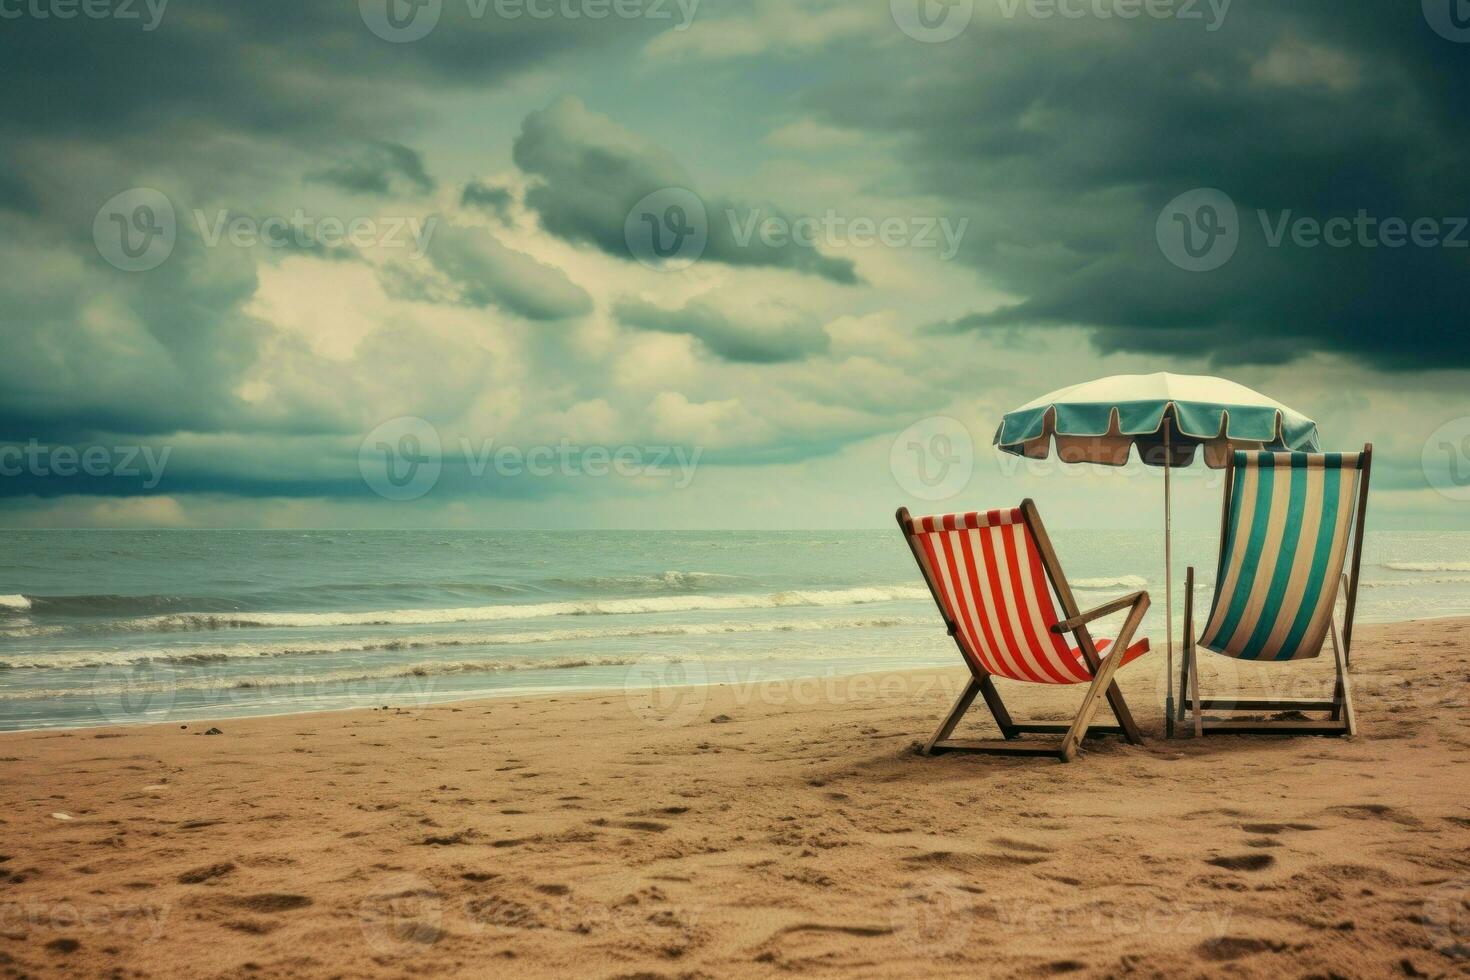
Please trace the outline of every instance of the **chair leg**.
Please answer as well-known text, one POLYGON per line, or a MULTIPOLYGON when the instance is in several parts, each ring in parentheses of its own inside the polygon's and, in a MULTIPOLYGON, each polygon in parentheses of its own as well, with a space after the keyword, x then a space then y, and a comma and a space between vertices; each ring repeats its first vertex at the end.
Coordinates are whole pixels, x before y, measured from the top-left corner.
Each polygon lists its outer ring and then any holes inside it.
POLYGON ((982 679, 972 675, 970 679, 940 726, 922 750, 923 755, 932 755, 936 744, 948 739, 960 719, 971 706, 976 696, 981 692, 982 679))
POLYGON ((1003 737, 1007 740, 1015 739, 1018 734, 1017 726, 1006 708, 994 683, 989 675, 983 675, 979 678, 980 692, 990 710, 1003 737))
POLYGON ((1330 711, 1329 716, 1332 721, 1342 721, 1342 710, 1344 689, 1343 682, 1343 665, 1338 662, 1339 656, 1339 636, 1336 626, 1335 620, 1329 619, 1327 642, 1332 645, 1334 657, 1334 686, 1332 698, 1333 706, 1330 711))
POLYGON ((1134 634, 1138 627, 1148 606, 1147 596, 1141 596, 1125 621, 1114 643, 1112 654, 1102 660, 1101 665, 1089 687, 1075 720, 1063 740, 1059 754, 1062 761, 1069 762, 1075 757, 1077 747, 1087 730, 1098 707, 1098 697, 1113 687, 1112 679, 1134 634))
POLYGON ((1121 659, 1121 656, 1110 656, 1104 659, 1100 670, 1090 685, 1077 715, 1063 740, 1059 755, 1063 762, 1070 762, 1075 756, 1077 747, 1089 726, 1098 706, 1097 702, 1099 694, 1112 684, 1112 677, 1121 659))
POLYGON ((1127 742, 1136 745, 1143 745, 1143 739, 1140 731, 1116 683, 1110 683, 1107 692, 1107 699, 1127 742))
POLYGON ((1336 670, 1336 681, 1334 693, 1334 707, 1331 716, 1333 720, 1342 720, 1348 736, 1356 736, 1357 732, 1356 718, 1352 701, 1347 654, 1339 640, 1335 623, 1331 623, 1329 629, 1336 670))
POLYGON ((1198 655, 1192 634, 1187 640, 1187 645, 1184 655, 1187 661, 1191 690, 1193 695, 1192 704, 1193 726, 1194 736, 1198 738, 1203 736, 1202 695, 1200 688, 1198 674, 1198 655))

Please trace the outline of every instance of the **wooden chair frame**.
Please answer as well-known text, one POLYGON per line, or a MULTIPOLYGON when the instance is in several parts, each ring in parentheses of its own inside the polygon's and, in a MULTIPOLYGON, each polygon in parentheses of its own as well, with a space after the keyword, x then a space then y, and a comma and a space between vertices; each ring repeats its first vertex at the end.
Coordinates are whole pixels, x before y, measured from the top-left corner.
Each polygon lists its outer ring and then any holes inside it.
POLYGON ((972 676, 948 714, 920 752, 925 755, 954 752, 1056 757, 1063 762, 1073 761, 1082 738, 1104 735, 1121 735, 1131 744, 1142 744, 1143 738, 1113 677, 1151 601, 1146 591, 1135 592, 1081 613, 1079 609, 1033 501, 1029 497, 1020 504, 1023 519, 1038 548, 1042 564, 1066 618, 1052 627, 1053 633, 1072 633, 1093 676, 1077 714, 1070 725, 1013 721, 991 677, 964 649, 958 626, 945 609, 937 585, 923 562, 915 540, 912 519, 907 508, 900 508, 895 515, 949 632, 972 676), (1000 740, 950 740, 951 733, 978 695, 982 696, 1002 734, 1000 740), (1101 657, 1086 625, 1099 618, 1126 609, 1130 611, 1106 658, 1101 657), (1119 724, 1112 726, 1091 724, 1104 696, 1119 724), (1033 734, 1062 735, 1060 742, 1022 740, 1020 736, 1033 734))
MULTIPOLYGON (((1350 570, 1343 573, 1338 584, 1339 594, 1346 597, 1344 621, 1339 631, 1335 595, 1326 638, 1332 648, 1335 673, 1334 693, 1330 699, 1237 699, 1204 697, 1199 686, 1194 626, 1194 567, 1186 570, 1186 601, 1183 629, 1183 654, 1180 671, 1181 696, 1174 721, 1184 722, 1186 708, 1192 708, 1192 728, 1196 738, 1208 734, 1252 734, 1350 736, 1358 734, 1349 671, 1367 501, 1371 471, 1372 443, 1367 443, 1362 451, 1354 521, 1351 531, 1353 537, 1350 570), (1326 711, 1327 719, 1310 720, 1206 718, 1204 711, 1256 713, 1326 711)), ((1228 532, 1235 459, 1232 453, 1226 471, 1217 584, 1223 571, 1225 539, 1228 532)))

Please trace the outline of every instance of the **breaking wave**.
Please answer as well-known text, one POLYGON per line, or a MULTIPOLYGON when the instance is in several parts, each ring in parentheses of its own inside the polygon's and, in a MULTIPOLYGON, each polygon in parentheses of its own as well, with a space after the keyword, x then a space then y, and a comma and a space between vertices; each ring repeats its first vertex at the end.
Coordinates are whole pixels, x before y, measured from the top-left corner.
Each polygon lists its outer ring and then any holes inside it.
POLYGON ((32 608, 32 602, 27 596, 17 594, 0 595, 0 612, 23 612, 32 608))
POLYGON ((145 664, 198 665, 248 659, 400 651, 456 647, 507 647, 562 642, 653 637, 704 636, 728 634, 805 632, 844 629, 882 628, 925 623, 925 618, 877 618, 775 622, 738 622, 569 629, 483 634, 434 634, 421 636, 361 638, 340 640, 312 639, 274 643, 244 643, 159 649, 70 651, 59 653, 0 658, 0 669, 54 669, 63 670, 129 666, 145 664))
POLYGON ((615 599, 558 601, 530 604, 508 604, 453 608, 423 608, 357 612, 196 612, 132 619, 119 624, 119 628, 137 630, 193 630, 256 627, 301 628, 344 626, 381 626, 499 621, 571 616, 649 614, 675 612, 840 606, 929 598, 925 588, 910 586, 882 586, 832 590, 795 590, 764 594, 669 596, 615 599))

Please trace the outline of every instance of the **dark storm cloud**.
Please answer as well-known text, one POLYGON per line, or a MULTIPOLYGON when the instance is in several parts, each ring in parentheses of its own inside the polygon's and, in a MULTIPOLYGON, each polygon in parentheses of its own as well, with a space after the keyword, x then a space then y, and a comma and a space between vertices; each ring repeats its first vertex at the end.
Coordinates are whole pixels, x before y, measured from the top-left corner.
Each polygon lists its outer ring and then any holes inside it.
POLYGON ((512 199, 509 188, 488 185, 481 182, 472 180, 465 185, 462 191, 460 202, 462 206, 480 209, 488 212, 503 220, 508 218, 512 199))
POLYGON ((1470 212, 1470 51, 1431 32, 1417 4, 1263 3, 1240 0, 1214 33, 1195 21, 976 18, 962 37, 943 45, 908 44, 884 49, 892 68, 851 76, 809 97, 814 107, 842 125, 901 133, 911 141, 914 179, 974 217, 961 256, 1020 301, 956 323, 959 328, 1046 324, 1092 326, 1101 349, 1209 355, 1221 361, 1280 361, 1309 350, 1345 351, 1385 368, 1470 365, 1470 334, 1461 329, 1470 235, 1456 220, 1470 212), (1220 188, 1238 209, 1239 248, 1219 269, 1191 273, 1171 263, 1155 234, 1160 211, 1178 195, 1197 188, 1220 188), (1438 221, 1438 244, 1376 244, 1308 245, 1278 233, 1282 222, 1358 219, 1361 211, 1369 220, 1438 221))
POLYGON ((332 122, 370 132, 403 110, 400 98, 415 88, 477 86, 507 76, 581 43, 600 43, 622 29, 640 29, 637 21, 597 23, 566 18, 543 20, 500 18, 495 7, 443 2, 437 24, 424 38, 394 44, 372 33, 355 2, 178 0, 165 6, 152 31, 135 19, 6 18, 0 36, 0 63, 6 64, 7 84, 0 91, 0 125, 27 132, 126 139, 148 138, 172 120, 199 127, 282 136, 332 122))
POLYGON ((828 338, 820 323, 795 311, 780 309, 737 315, 696 300, 679 309, 666 309, 638 300, 629 299, 618 302, 613 312, 621 323, 638 329, 688 335, 697 339, 714 354, 728 361, 754 363, 775 363, 799 360, 828 349, 828 338))
POLYGON ((332 185, 352 193, 386 195, 391 192, 424 194, 434 191, 436 183, 426 170, 422 157, 416 150, 398 143, 380 141, 369 144, 355 155, 308 175, 308 179, 332 185))
MULTIPOLYGON (((578 99, 567 96, 527 116, 514 146, 514 159, 519 168, 540 180, 527 193, 526 203, 538 213, 545 229, 570 241, 588 243, 614 256, 631 257, 625 230, 631 210, 648 195, 674 187, 698 192, 692 177, 670 154, 605 116, 589 111, 578 99)), ((700 259, 734 265, 785 268, 842 283, 858 282, 852 262, 824 255, 816 249, 791 241, 776 244, 740 234, 739 219, 753 215, 781 220, 790 228, 795 221, 777 208, 715 198, 703 198, 708 238, 700 259)))
MULTIPOLYGON (((629 21, 505 20, 489 8, 446 2, 435 30, 413 43, 390 43, 372 32, 355 3, 180 1, 132 5, 142 19, 41 16, 7 16, 0 27, 0 245, 6 267, 27 273, 0 278, 0 438, 65 438, 87 432, 337 431, 345 423, 331 407, 275 396, 264 406, 243 402, 239 386, 282 339, 247 310, 258 288, 257 263, 300 251, 331 260, 358 258, 354 249, 294 238, 275 250, 212 247, 201 240, 194 208, 215 215, 277 216, 308 203, 309 184, 327 185, 359 195, 426 194, 436 185, 418 151, 402 142, 444 94, 492 83, 565 52, 658 26, 629 21), (140 185, 159 189, 173 202, 178 241, 164 264, 147 272, 122 272, 102 259, 91 232, 100 207, 120 191, 140 185)), ((506 296, 491 296, 488 283, 476 284, 475 304, 496 304, 539 319, 575 314, 590 305, 583 291, 537 263, 511 258, 494 265, 506 296)))

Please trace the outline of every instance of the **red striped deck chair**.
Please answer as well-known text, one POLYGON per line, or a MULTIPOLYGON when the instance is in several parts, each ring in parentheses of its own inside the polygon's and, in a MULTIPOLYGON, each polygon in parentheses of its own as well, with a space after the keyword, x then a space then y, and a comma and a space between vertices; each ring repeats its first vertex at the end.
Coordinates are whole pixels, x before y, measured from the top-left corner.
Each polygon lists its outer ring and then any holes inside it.
POLYGON ((927 755, 951 750, 1023 755, 1051 755, 1071 762, 1083 737, 1118 733, 1136 745, 1142 737, 1113 678, 1116 669, 1150 650, 1147 638, 1129 645, 1151 601, 1142 590, 1080 613, 1033 502, 1028 498, 1018 508, 914 518, 903 507, 896 517, 948 629, 973 677, 922 752, 927 755), (996 677, 1031 683, 1088 685, 1077 715, 1070 725, 1016 722, 1011 718, 993 682, 996 677), (1001 740, 953 741, 949 737, 978 694, 983 696, 1003 736, 1001 740), (1116 640, 1093 640, 1086 624, 1124 609, 1130 610, 1116 640), (1090 724, 1104 696, 1118 721, 1117 727, 1090 724), (1063 735, 1061 741, 1021 739, 1020 735, 1063 735))
POLYGON ((1234 452, 1228 464, 1214 599, 1198 638, 1193 604, 1194 568, 1187 569, 1181 690, 1178 721, 1192 704, 1194 733, 1355 735, 1357 731, 1348 673, 1371 463, 1371 443, 1360 453, 1234 452), (1284 664, 1318 657, 1330 642, 1336 677, 1332 698, 1278 700, 1202 696, 1196 657, 1200 648, 1241 661, 1284 664), (1254 715, 1292 713, 1286 718, 1206 718, 1205 711, 1248 712, 1254 715), (1338 598, 1345 598, 1344 622, 1339 630, 1336 615, 1338 598), (1302 712, 1328 712, 1326 719, 1309 719, 1302 712))

